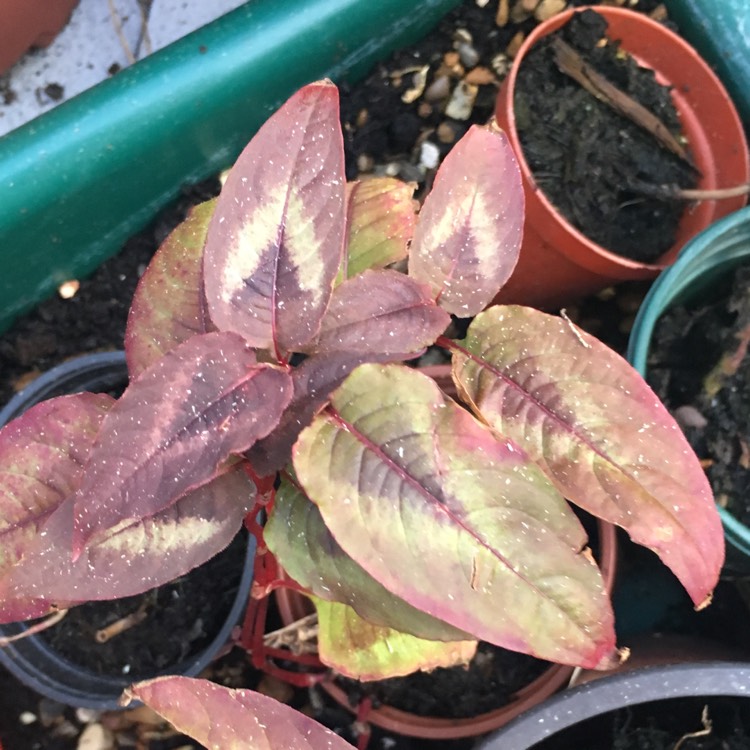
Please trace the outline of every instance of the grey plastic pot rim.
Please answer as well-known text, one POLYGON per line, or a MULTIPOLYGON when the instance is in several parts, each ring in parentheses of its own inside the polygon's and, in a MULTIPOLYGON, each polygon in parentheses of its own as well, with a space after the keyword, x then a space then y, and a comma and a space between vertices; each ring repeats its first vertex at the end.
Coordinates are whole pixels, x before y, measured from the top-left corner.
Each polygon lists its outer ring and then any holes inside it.
POLYGON ((750 665, 740 662, 709 662, 700 664, 683 664, 639 669, 602 678, 560 693, 521 716, 480 745, 480 750, 529 750, 537 743, 585 720, 619 708, 643 704, 658 700, 693 697, 716 696, 750 698, 750 665))

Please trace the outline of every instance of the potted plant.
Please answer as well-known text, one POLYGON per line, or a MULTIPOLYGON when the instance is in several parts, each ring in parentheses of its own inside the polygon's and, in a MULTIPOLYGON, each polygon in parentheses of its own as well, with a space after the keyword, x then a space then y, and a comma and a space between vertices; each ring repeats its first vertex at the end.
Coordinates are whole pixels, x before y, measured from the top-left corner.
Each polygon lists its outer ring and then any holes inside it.
MULTIPOLYGON (((658 279, 644 300, 634 324, 628 349, 628 358, 639 371, 650 378, 654 377, 655 370, 669 370, 674 356, 655 351, 655 332, 660 321, 669 311, 685 305, 695 309, 710 302, 716 295, 714 290, 723 289, 723 296, 716 300, 725 306, 730 290, 727 284, 738 268, 748 262, 748 241, 750 237, 750 210, 745 208, 715 223, 691 241, 686 247, 673 267, 658 279)), ((737 361, 727 371, 727 375, 736 371, 742 360, 741 338, 733 339, 732 324, 737 315, 730 310, 718 329, 711 328, 710 337, 718 347, 712 356, 706 355, 705 364, 708 370, 718 364, 721 368, 722 354, 737 361), (728 326, 728 338, 720 332, 723 326, 728 326)), ((733 514, 730 508, 720 506, 719 511, 731 552, 729 562, 743 570, 747 568, 747 557, 750 553, 750 529, 733 514)), ((719 411, 706 409, 696 400, 707 394, 705 387, 701 387, 684 403, 673 403, 674 409, 693 402, 702 411, 703 417, 710 422, 719 411)), ((708 340, 700 331, 700 326, 694 328, 687 322, 681 329, 681 334, 697 345, 708 340)), ((688 372, 691 354, 686 350, 679 358, 683 372, 688 372)), ((728 458, 734 467, 733 471, 743 473, 742 461, 728 458)), ((693 424, 691 429, 694 437, 704 429, 693 424)), ((718 464, 724 463, 715 455, 718 464)))
MULTIPOLYGON (((661 197, 653 207, 647 202, 658 196, 642 192, 640 182, 648 182, 649 167, 635 150, 644 124, 634 125, 621 114, 641 105, 619 99, 634 86, 634 71, 604 68, 610 76, 621 75, 620 89, 601 104, 612 82, 593 68, 585 68, 585 75, 605 80, 592 94, 566 72, 553 73, 581 94, 574 105, 580 113, 591 110, 592 115, 618 106, 613 122, 625 123, 635 131, 619 144, 616 125, 614 135, 593 136, 593 124, 584 145, 576 141, 584 129, 576 127, 563 151, 567 156, 553 157, 574 172, 576 152, 596 152, 596 140, 610 148, 604 160, 611 164, 615 147, 629 155, 630 163, 622 162, 620 178, 608 173, 598 179, 588 157, 580 156, 591 194, 584 206, 578 198, 563 214, 546 192, 551 186, 543 164, 530 168, 531 158, 522 145, 520 121, 528 131, 537 119, 552 128, 551 117, 517 112, 521 78, 533 52, 540 48, 540 43, 579 17, 582 9, 568 10, 539 25, 525 40, 499 93, 496 111, 497 122, 507 131, 522 170, 527 206, 524 242, 517 268, 496 301, 515 302, 553 308, 622 280, 652 278, 674 261, 684 243, 715 220, 745 205, 743 194, 715 201, 715 194, 705 194, 700 202, 676 201, 679 207, 685 206, 672 243, 650 260, 628 257, 586 236, 579 227, 599 220, 604 236, 614 224, 613 236, 625 238, 639 219, 652 228, 665 225, 664 215, 675 203, 675 195, 661 197), (646 212, 641 220, 633 212, 641 206, 646 212), (614 193, 605 204, 604 190, 614 193)), ((748 183, 750 176, 747 145, 740 120, 731 101, 716 75, 689 45, 670 30, 641 13, 617 7, 596 7, 596 13, 607 22, 606 37, 621 43, 622 48, 636 63, 621 62, 623 67, 638 64, 655 71, 657 82, 670 87, 671 98, 689 149, 688 156, 701 189, 729 188, 748 183)), ((639 254, 654 249, 637 230, 631 243, 639 254)), ((567 186, 561 190, 574 197, 585 193, 585 185, 567 186)), ((534 79, 535 90, 542 98, 551 96, 551 89, 534 79)), ((665 151, 653 135, 660 127, 649 120, 656 152, 665 151)), ((681 160, 669 155, 667 159, 678 165, 681 160)), ((554 67, 561 65, 557 48, 554 67)), ((580 57, 574 65, 589 65, 580 57)), ((551 139, 569 136, 550 134, 551 139)))
MULTIPOLYGON (((171 235, 144 275, 133 303, 125 345, 131 382, 119 400, 83 393, 41 402, 0 431, 0 466, 6 478, 0 511, 12 543, 0 571, 0 620, 45 616, 58 607, 140 591, 181 574, 216 553, 245 521, 259 540, 253 593, 261 600, 276 587, 289 584, 313 596, 318 610, 318 647, 321 658, 340 673, 365 680, 467 661, 478 639, 559 663, 606 669, 619 661, 612 611, 600 572, 586 545, 586 533, 564 498, 628 532, 634 540, 655 551, 684 585, 696 607, 707 606, 723 561, 723 535, 706 478, 675 422, 638 374, 619 356, 564 318, 517 306, 486 307, 512 271, 520 245, 523 203, 519 172, 506 137, 494 127, 472 127, 444 161, 416 220, 409 186, 390 180, 345 184, 337 89, 327 81, 305 86, 267 121, 230 171, 219 199, 203 204, 171 235), (434 343, 451 353, 453 378, 462 403, 446 398, 433 379, 403 364, 434 343), (461 341, 445 335, 451 315, 474 318, 461 341), (41 442, 63 449, 43 463, 23 449, 41 442), (389 268, 408 257, 408 274, 389 268), (261 508, 269 514, 264 528, 255 521, 261 508), (293 580, 281 579, 276 559, 293 580)), ((248 633, 254 658, 264 659, 262 630, 248 633)))
POLYGON ((49 45, 67 23, 72 11, 78 4, 78 0, 47 0, 37 3, 29 3, 22 0, 1 0, 0 5, 0 75, 4 72, 31 47, 43 47, 49 45))
MULTIPOLYGON (((226 645, 245 608, 252 580, 252 564, 255 548, 253 538, 237 537, 222 558, 214 558, 198 577, 186 577, 176 584, 137 600, 124 600, 115 607, 95 605, 67 614, 55 630, 35 628, 24 623, 0 624, 0 664, 21 681, 45 697, 70 705, 104 710, 117 708, 122 691, 132 682, 134 673, 198 675, 226 645), (157 634, 169 622, 169 646, 157 634), (202 603, 193 601, 205 595, 208 580, 213 596, 202 603), (217 586, 216 579, 225 578, 225 585, 217 586), (169 616, 159 611, 170 607, 169 616)), ((0 413, 0 426, 18 417, 36 404, 47 399, 83 392, 121 394, 127 385, 128 376, 124 352, 101 352, 75 358, 55 367, 33 381, 13 398, 0 413)))

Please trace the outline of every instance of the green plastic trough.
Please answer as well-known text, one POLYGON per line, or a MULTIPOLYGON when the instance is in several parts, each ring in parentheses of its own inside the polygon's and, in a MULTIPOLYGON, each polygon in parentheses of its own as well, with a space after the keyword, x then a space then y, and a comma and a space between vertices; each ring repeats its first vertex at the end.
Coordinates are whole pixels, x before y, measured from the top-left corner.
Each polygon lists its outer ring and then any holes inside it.
POLYGON ((8 327, 14 318, 54 292, 63 281, 88 275, 177 195, 182 185, 196 182, 229 166, 264 120, 296 89, 314 79, 353 80, 365 74, 378 60, 424 36, 459 0, 252 0, 241 7, 0 139, 0 333, 8 327))

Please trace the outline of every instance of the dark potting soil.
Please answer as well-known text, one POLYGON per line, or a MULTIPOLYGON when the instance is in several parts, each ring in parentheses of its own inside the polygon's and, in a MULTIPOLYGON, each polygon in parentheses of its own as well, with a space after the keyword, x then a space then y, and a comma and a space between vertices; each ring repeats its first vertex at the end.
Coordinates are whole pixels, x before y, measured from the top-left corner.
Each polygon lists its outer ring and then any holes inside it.
POLYGON ((91 602, 72 608, 58 624, 39 634, 54 649, 71 662, 97 674, 126 675, 135 679, 172 667, 199 653, 208 646, 224 624, 236 597, 247 551, 247 533, 241 532, 223 552, 179 579, 140 595, 109 601, 91 602), (97 632, 139 611, 145 612, 145 619, 100 644, 95 637, 97 632))
POLYGON ((519 68, 514 102, 517 128, 527 161, 540 188, 569 221, 597 244, 640 262, 652 263, 673 245, 677 226, 685 207, 684 202, 655 199, 644 194, 643 186, 676 184, 684 188, 696 185, 696 173, 652 136, 585 90, 579 83, 560 71, 555 63, 552 39, 561 38, 570 45, 598 72, 657 116, 676 137, 680 132, 680 124, 667 87, 656 82, 653 70, 639 67, 630 56, 621 54, 617 39, 600 46, 599 41, 606 38, 606 20, 598 14, 589 10, 576 13, 565 27, 537 43, 519 68))
POLYGON ((508 705, 519 690, 528 685, 550 667, 549 663, 485 643, 480 643, 475 656, 467 667, 438 668, 428 673, 420 672, 405 677, 393 678, 370 683, 361 683, 350 680, 340 680, 341 684, 346 686, 352 699, 356 702, 365 697, 372 697, 375 707, 382 704, 422 716, 429 716, 445 718, 468 718, 508 705))

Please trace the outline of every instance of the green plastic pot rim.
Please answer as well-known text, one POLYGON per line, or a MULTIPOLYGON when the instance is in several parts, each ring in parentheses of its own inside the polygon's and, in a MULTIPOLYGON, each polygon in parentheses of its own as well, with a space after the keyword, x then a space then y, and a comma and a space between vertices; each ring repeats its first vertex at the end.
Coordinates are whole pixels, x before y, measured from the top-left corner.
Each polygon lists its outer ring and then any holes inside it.
MULTIPOLYGON (((631 365, 645 378, 649 348, 657 322, 678 296, 683 294, 692 286, 700 281, 707 268, 727 260, 724 254, 712 254, 705 258, 708 248, 733 235, 737 227, 747 225, 750 236, 750 207, 746 207, 717 221, 690 241, 683 249, 676 262, 657 279, 644 298, 633 325, 626 356, 631 365)), ((744 555, 750 557, 750 528, 738 520, 725 508, 717 507, 727 542, 744 555)), ((746 249, 744 256, 750 262, 750 244, 742 241, 741 236, 737 243, 746 249)), ((730 257, 738 264, 743 256, 730 257)))
MULTIPOLYGON (((645 15, 625 8, 602 6, 581 6, 564 11, 538 25, 529 35, 520 47, 510 71, 502 86, 497 107, 504 106, 509 126, 507 134, 517 158, 528 188, 540 205, 535 211, 533 204, 527 208, 527 220, 530 207, 533 230, 542 240, 571 261, 594 273, 613 277, 620 270, 619 278, 632 280, 653 278, 672 264, 680 249, 680 239, 653 264, 640 263, 612 252, 592 241, 575 227, 563 216, 537 184, 524 154, 515 124, 515 109, 512 101, 521 62, 535 44, 567 23, 573 14, 591 8, 608 20, 625 19, 636 22, 679 49, 709 76, 727 101, 738 134, 743 133, 740 119, 722 83, 691 45, 672 31, 645 15), (565 233, 586 250, 585 255, 560 244, 540 230, 546 223, 555 224, 557 233, 565 233)), ((745 140, 737 157, 744 160, 746 180, 750 175, 750 158, 745 140)), ((660 72, 636 54, 629 52, 638 63, 653 70, 660 83, 668 83, 660 72)), ((673 102, 683 120, 685 111, 692 108, 673 94, 673 102)), ((687 205, 685 215, 695 209, 687 205)))

